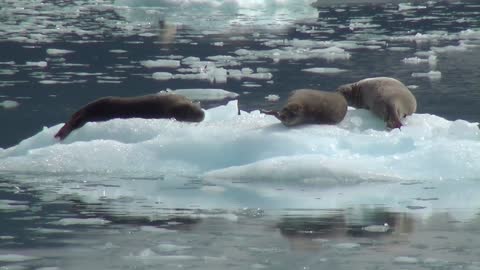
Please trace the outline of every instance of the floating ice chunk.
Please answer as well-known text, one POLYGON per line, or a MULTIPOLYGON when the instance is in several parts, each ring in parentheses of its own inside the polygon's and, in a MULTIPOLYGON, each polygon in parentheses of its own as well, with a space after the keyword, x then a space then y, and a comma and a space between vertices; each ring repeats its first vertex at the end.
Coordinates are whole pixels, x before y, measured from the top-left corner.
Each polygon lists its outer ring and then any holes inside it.
POLYGON ((420 9, 425 9, 428 7, 421 5, 417 6, 413 6, 409 3, 399 3, 398 6, 398 10, 401 11, 407 10, 420 9))
POLYGON ((37 233, 46 234, 63 234, 72 233, 75 231, 71 230, 60 229, 44 228, 31 228, 33 229, 28 229, 37 233))
POLYGON ((128 52, 126 50, 118 49, 111 49, 113 50, 109 50, 109 52, 117 54, 123 54, 128 52))
POLYGON ((402 47, 394 46, 392 47, 387 47, 388 50, 393 51, 397 51, 401 52, 404 51, 409 51, 412 49, 409 47, 402 47))
POLYGON ((334 244, 333 247, 340 249, 352 249, 360 247, 360 244, 356 243, 337 243, 339 244, 334 244))
POLYGON ((176 233, 178 232, 175 230, 174 230, 163 228, 151 226, 141 226, 140 229, 141 231, 148 232, 163 234, 167 234, 176 233))
POLYGON ((4 100, 6 101, 0 102, 0 107, 3 107, 5 109, 11 109, 15 108, 19 106, 19 103, 17 101, 9 100, 4 100))
POLYGON ((412 89, 410 90, 416 89, 420 86, 417 85, 407 85, 407 88, 412 89))
POLYGON ((399 257, 395 257, 393 261, 395 262, 393 263, 406 264, 415 264, 419 263, 419 261, 418 259, 414 257, 404 256, 397 256, 399 257))
POLYGON ((417 57, 412 57, 408 58, 405 58, 401 61, 408 64, 413 64, 428 63, 428 59, 424 59, 417 57))
POLYGON ((169 80, 173 78, 173 74, 168 72, 156 72, 152 74, 152 78, 156 80, 169 80))
POLYGON ((148 249, 143 250, 137 255, 132 255, 126 256, 126 258, 133 259, 135 259, 145 261, 152 261, 160 263, 161 262, 180 261, 193 260, 197 259, 197 257, 188 255, 160 255, 148 248, 148 249))
POLYGON ((459 37, 463 39, 480 39, 480 29, 466 29, 468 30, 464 30, 459 33, 459 37))
POLYGON ((28 66, 33 66, 40 67, 44 68, 42 67, 47 67, 47 63, 46 61, 42 61, 34 62, 27 61, 26 64, 28 66))
POLYGON ((61 82, 54 80, 40 80, 39 83, 44 84, 57 84, 61 83, 61 82))
POLYGON ((228 69, 227 72, 228 78, 230 78, 238 80, 246 79, 263 80, 271 80, 273 76, 271 73, 254 73, 253 69, 248 68, 244 68, 241 70, 228 69))
POLYGON ((424 77, 428 78, 432 80, 436 80, 440 79, 442 74, 441 73, 440 71, 430 71, 426 73, 412 73, 412 77, 424 77))
POLYGON ((369 232, 382 233, 388 232, 390 230, 390 226, 386 223, 383 225, 370 225, 362 228, 362 230, 369 232))
POLYGON ((469 48, 468 47, 464 42, 460 42, 459 45, 455 46, 451 45, 443 47, 433 47, 431 48, 433 52, 439 53, 452 52, 465 51, 469 48))
POLYGON ((345 72, 348 70, 336 68, 322 67, 315 67, 313 68, 302 69, 302 71, 313 73, 326 74, 333 74, 345 72))
POLYGON ((275 102, 279 100, 281 98, 277 95, 271 94, 267 96, 266 95, 265 99, 271 102, 275 102))
POLYGON ((26 202, 10 200, 0 200, 0 208, 1 210, 14 211, 19 211, 26 210, 29 208, 27 204, 26 206, 26 202))
POLYGON ((75 51, 60 49, 47 49, 47 51, 46 51, 48 55, 55 56, 59 56, 72 53, 75 51))
POLYGON ((23 255, 17 254, 4 254, 0 255, 0 262, 21 262, 38 259, 37 257, 23 255))
POLYGON ((193 248, 189 246, 184 246, 172 244, 164 243, 162 244, 157 245, 157 246, 158 249, 165 252, 180 251, 188 249, 189 249, 193 248))
POLYGON ((225 105, 205 110, 205 120, 200 123, 188 123, 165 119, 115 119, 107 122, 89 123, 77 130, 61 144, 52 137, 62 124, 43 130, 13 147, 0 150, 0 170, 19 172, 25 171, 66 173, 75 172, 89 172, 115 174, 127 172, 131 174, 178 175, 192 176, 220 186, 231 185, 233 181, 240 182, 249 180, 249 185, 283 185, 324 187, 334 185, 350 185, 367 182, 436 181, 477 179, 480 172, 480 131, 476 124, 463 121, 453 122, 430 114, 414 114, 406 118, 401 130, 386 131, 384 122, 367 110, 349 109, 344 120, 337 125, 307 125, 290 129, 283 126, 275 117, 262 114, 258 111, 240 112, 236 100, 225 105), (225 152, 237 154, 225 156, 225 152))
POLYGON ((180 66, 180 61, 178 60, 172 60, 161 59, 157 60, 151 60, 141 61, 140 63, 144 66, 148 68, 156 68, 160 67, 169 68, 176 68, 180 66))
POLYGON ((176 90, 171 90, 171 92, 177 94, 185 96, 193 100, 204 101, 209 101, 229 99, 233 99, 238 97, 239 95, 236 93, 232 92, 222 89, 178 89, 176 90))
POLYGON ((51 222, 51 224, 66 226, 77 225, 104 225, 109 223, 111 222, 101 218, 64 218, 57 221, 51 222))
POLYGON ((245 82, 241 85, 244 87, 262 87, 262 85, 257 83, 251 82, 245 82))

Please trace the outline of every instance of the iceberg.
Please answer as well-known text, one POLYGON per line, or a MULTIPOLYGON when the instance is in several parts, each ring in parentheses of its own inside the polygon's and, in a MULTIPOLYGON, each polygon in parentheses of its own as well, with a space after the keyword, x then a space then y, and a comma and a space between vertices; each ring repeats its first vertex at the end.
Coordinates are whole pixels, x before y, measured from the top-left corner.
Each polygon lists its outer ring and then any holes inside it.
POLYGON ((406 118, 404 128, 386 131, 383 122, 366 110, 350 108, 344 120, 339 125, 307 125, 297 128, 286 128, 275 118, 256 111, 248 112, 238 110, 238 101, 234 100, 225 105, 206 110, 205 122, 197 123, 187 123, 166 119, 117 119, 105 122, 89 123, 73 133, 63 142, 57 142, 52 135, 60 128, 61 124, 48 128, 8 149, 0 149, 0 171, 60 173, 96 173, 119 174, 124 173, 147 176, 152 175, 196 177, 214 183, 234 181, 285 183, 313 185, 349 184, 363 182, 374 182, 477 179, 480 172, 480 131, 477 124, 461 120, 451 121, 429 114, 415 114, 406 118))
POLYGON ((478 207, 478 176, 480 172, 480 131, 477 124, 461 120, 452 121, 430 114, 414 114, 406 118, 401 130, 385 131, 385 123, 366 110, 349 108, 345 119, 337 125, 307 125, 296 128, 286 128, 274 117, 256 112, 239 111, 237 99, 227 104, 206 110, 205 120, 200 123, 188 123, 167 119, 116 119, 105 122, 89 123, 74 132, 62 143, 52 137, 62 124, 45 128, 33 136, 12 147, 0 150, 0 175, 38 192, 42 200, 50 201, 72 195, 87 203, 104 203, 112 214, 150 216, 157 211, 164 214, 167 209, 183 209, 180 215, 197 216, 220 215, 214 210, 220 208, 227 210, 221 216, 229 219, 237 216, 229 211, 243 208, 268 209, 334 209, 364 205, 378 205, 427 215, 434 209, 478 207), (436 201, 423 198, 442 198, 436 201))

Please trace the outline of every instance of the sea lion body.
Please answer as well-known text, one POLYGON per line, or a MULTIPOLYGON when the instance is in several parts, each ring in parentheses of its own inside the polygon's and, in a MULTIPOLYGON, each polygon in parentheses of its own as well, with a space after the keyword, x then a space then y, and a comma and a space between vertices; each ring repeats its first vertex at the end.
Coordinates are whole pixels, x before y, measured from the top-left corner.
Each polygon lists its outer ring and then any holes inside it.
POLYGON ((385 77, 376 77, 361 80, 355 83, 346 84, 339 87, 337 91, 343 94, 347 100, 349 105, 358 108, 362 108, 370 110, 376 115, 385 121, 388 128, 400 128, 402 125, 401 120, 407 116, 412 114, 416 111, 417 103, 415 97, 407 87, 401 82, 393 78, 385 77))
POLYGON ((285 126, 289 127, 304 124, 336 124, 343 120, 347 111, 347 102, 341 94, 333 92, 328 92, 319 90, 307 89, 300 89, 292 91, 285 106, 279 111, 263 111, 264 113, 273 115, 279 119, 285 126))
POLYGON ((194 122, 201 122, 204 118, 204 113, 198 104, 194 103, 185 97, 180 95, 165 93, 167 94, 155 94, 133 97, 104 97, 96 100, 86 105, 72 115, 69 121, 56 133, 55 137, 62 140, 68 136, 72 131, 81 127, 88 122, 95 122, 106 121, 117 118, 143 118, 147 119, 166 118, 173 118, 179 121, 194 122))

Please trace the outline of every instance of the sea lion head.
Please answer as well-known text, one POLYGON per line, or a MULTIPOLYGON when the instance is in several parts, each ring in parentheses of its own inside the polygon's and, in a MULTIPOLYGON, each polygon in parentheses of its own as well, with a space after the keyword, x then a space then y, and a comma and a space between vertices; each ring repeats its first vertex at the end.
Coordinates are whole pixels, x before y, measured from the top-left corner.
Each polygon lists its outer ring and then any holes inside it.
POLYGON ((174 116, 175 119, 179 121, 192 122, 202 122, 205 116, 204 111, 201 109, 200 105, 192 102, 188 102, 186 103, 181 103, 177 105, 172 108, 172 112, 174 116))
POLYGON ((278 117, 277 117, 284 125, 288 127, 298 125, 304 123, 304 113, 303 106, 297 103, 289 103, 278 113, 278 117))
POLYGON ((354 83, 348 83, 350 84, 346 84, 339 86, 336 90, 336 92, 338 92, 342 94, 345 98, 346 99, 349 106, 359 106, 361 102, 360 98, 360 94, 359 87, 354 83))

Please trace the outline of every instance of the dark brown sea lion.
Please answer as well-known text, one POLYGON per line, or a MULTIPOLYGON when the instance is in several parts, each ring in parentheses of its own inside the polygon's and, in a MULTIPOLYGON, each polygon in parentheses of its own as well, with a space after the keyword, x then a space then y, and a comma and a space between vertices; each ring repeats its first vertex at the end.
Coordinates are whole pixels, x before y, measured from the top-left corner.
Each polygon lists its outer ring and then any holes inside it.
POLYGON ((262 110, 261 112, 274 116, 282 122, 285 126, 289 127, 304 124, 336 124, 343 120, 347 111, 347 100, 340 94, 335 92, 331 92, 309 89, 300 89, 292 91, 285 106, 279 111, 268 111, 262 110))
POLYGON ((337 91, 343 94, 347 100, 349 105, 358 108, 362 108, 370 110, 376 115, 382 119, 387 123, 387 127, 392 128, 399 128, 402 126, 401 119, 416 112, 417 103, 415 97, 403 83, 393 78, 385 77, 376 77, 361 80, 355 83, 346 84, 339 87, 337 91))
POLYGON ((72 115, 69 121, 55 134, 55 138, 62 140, 66 138, 72 131, 81 127, 88 122, 94 122, 105 121, 117 118, 143 118, 147 119, 166 118, 173 118, 179 121, 192 122, 201 122, 204 118, 204 113, 198 104, 193 103, 192 101, 181 95, 163 93, 161 94, 155 94, 132 97, 106 97, 98 99, 86 105, 72 115))

